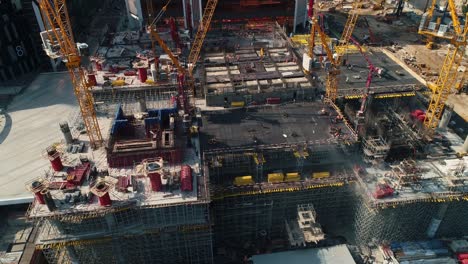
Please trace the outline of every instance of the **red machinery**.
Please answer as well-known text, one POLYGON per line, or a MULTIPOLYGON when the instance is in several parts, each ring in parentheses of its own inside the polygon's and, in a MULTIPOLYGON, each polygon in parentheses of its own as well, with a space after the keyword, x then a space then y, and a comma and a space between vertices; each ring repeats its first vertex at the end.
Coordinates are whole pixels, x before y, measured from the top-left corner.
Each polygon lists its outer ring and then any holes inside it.
POLYGON ((387 197, 392 196, 394 192, 394 190, 389 184, 385 183, 386 184, 378 184, 376 189, 374 193, 373 192, 373 197, 377 199, 381 199, 387 197))
POLYGON ((351 41, 358 47, 361 54, 362 54, 366 61, 368 65, 369 69, 369 71, 366 82, 366 86, 365 93, 363 97, 360 109, 358 112, 358 117, 362 117, 364 114, 366 110, 368 99, 367 101, 370 92, 370 88, 372 81, 372 80, 374 73, 380 73, 380 69, 374 66, 370 60, 367 56, 363 51, 362 48, 358 42, 352 37, 350 37, 350 41, 351 41))

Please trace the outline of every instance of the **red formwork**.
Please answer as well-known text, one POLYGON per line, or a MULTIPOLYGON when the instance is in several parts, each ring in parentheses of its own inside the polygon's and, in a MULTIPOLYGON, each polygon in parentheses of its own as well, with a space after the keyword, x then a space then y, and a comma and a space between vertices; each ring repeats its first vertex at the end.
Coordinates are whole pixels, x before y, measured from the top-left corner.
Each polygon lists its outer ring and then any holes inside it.
POLYGON ((162 187, 161 175, 159 173, 155 173, 155 172, 153 173, 148 173, 148 175, 147 175, 150 181, 151 185, 152 191, 157 192, 161 191, 162 187))
POLYGON ((58 155, 54 157, 50 157, 50 159, 51 165, 54 171, 58 171, 57 172, 62 170, 63 169, 63 165, 61 161, 61 159, 59 155, 58 155))
POLYGON ((108 192, 105 193, 105 194, 97 198, 99 199, 99 204, 102 206, 110 206, 112 203, 110 196, 108 192))
POLYGON ((92 74, 88 74, 88 81, 89 85, 93 86, 97 85, 97 82, 96 77, 94 73, 90 73, 92 74))
POLYGON ((34 193, 36 201, 40 204, 45 204, 45 200, 43 195, 42 195, 41 191, 38 191, 34 193))
POLYGON ((147 77, 147 69, 145 68, 138 68, 138 74, 140 82, 144 83, 145 81, 146 83, 147 77))
POLYGON ((191 167, 187 165, 183 165, 181 168, 180 176, 181 182, 181 190, 184 191, 191 191, 193 190, 192 177, 192 171, 191 167))

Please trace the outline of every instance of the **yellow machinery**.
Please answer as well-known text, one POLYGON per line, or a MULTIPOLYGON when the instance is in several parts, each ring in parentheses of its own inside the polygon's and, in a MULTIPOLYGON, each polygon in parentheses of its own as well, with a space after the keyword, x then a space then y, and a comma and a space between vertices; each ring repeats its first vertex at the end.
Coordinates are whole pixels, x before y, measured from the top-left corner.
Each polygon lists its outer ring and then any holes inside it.
POLYGON ((296 172, 291 172, 293 173, 286 173, 286 176, 284 180, 286 182, 290 182, 299 181, 301 180, 300 175, 300 174, 296 172))
POLYGON ((347 49, 350 37, 351 37, 358 19, 359 17, 357 10, 361 5, 361 1, 354 1, 352 10, 350 12, 342 34, 340 39, 335 48, 336 54, 335 58, 332 54, 329 54, 326 39, 321 31, 319 26, 317 26, 317 21, 314 17, 312 20, 312 24, 309 45, 309 54, 310 56, 312 51, 315 43, 315 35, 317 31, 322 39, 322 45, 327 51, 327 56, 332 64, 332 69, 329 70, 327 74, 326 87, 326 97, 333 102, 336 100, 338 93, 338 82, 337 78, 340 73, 339 68, 342 62, 342 58, 347 49))
POLYGON ((189 75, 187 80, 187 84, 192 92, 194 97, 196 96, 195 81, 193 77, 193 69, 194 69, 199 57, 203 44, 205 38, 211 23, 212 18, 218 2, 218 0, 208 0, 203 13, 202 21, 198 28, 194 41, 192 43, 192 47, 189 54, 188 61, 188 71, 189 75))
MULTIPOLYGON (((450 33, 446 34, 439 34, 438 32, 441 22, 441 18, 437 18, 434 29, 429 27, 430 23, 433 17, 436 5, 438 1, 436 0, 432 0, 431 5, 424 14, 421 20, 418 33, 427 37, 427 42, 426 47, 430 49, 434 48, 434 38, 441 38, 450 40, 454 36, 450 33)), ((453 0, 448 0, 448 5, 450 9, 450 14, 452 18, 452 21, 455 34, 458 35, 462 34, 460 24, 456 10, 455 4, 453 0)))
POLYGON ((314 179, 327 178, 331 175, 330 174, 329 172, 314 172, 312 175, 312 176, 314 179))
POLYGON ((249 185, 251 185, 255 183, 253 180, 252 176, 241 176, 239 177, 235 177, 233 184, 236 186, 249 185))
POLYGON ((427 35, 429 38, 428 47, 432 47, 432 42, 434 37, 442 37, 450 40, 451 45, 448 50, 444 63, 440 71, 439 76, 435 83, 429 81, 427 85, 432 92, 429 105, 424 122, 424 125, 431 136, 439 122, 443 112, 448 96, 452 93, 452 89, 456 89, 463 85, 464 78, 463 77, 457 85, 458 68, 460 67, 465 52, 467 32, 468 32, 468 13, 466 14, 465 25, 462 29, 456 10, 455 4, 453 0, 448 0, 448 3, 452 20, 454 32, 441 36, 434 32, 426 30, 426 26, 432 18, 432 14, 435 8, 436 0, 433 0, 431 6, 421 22, 419 33, 427 35))
POLYGON ((151 34, 152 38, 157 41, 160 46, 164 51, 170 58, 172 62, 177 68, 179 73, 187 77, 186 82, 189 91, 192 91, 194 97, 196 96, 195 85, 195 81, 192 74, 200 54, 202 46, 208 30, 215 10, 218 2, 218 0, 209 0, 204 10, 201 24, 198 26, 198 30, 192 45, 188 59, 188 72, 180 64, 177 58, 173 54, 161 38, 157 32, 156 27, 156 23, 162 16, 171 0, 169 0, 167 4, 163 8, 163 9, 154 20, 150 26, 151 34))
POLYGON ((284 180, 284 174, 280 172, 276 173, 271 173, 267 175, 268 177, 268 182, 271 183, 276 183, 283 182, 284 180))
POLYGON ((458 23, 458 27, 459 31, 455 30, 461 34, 454 36, 451 40, 451 46, 448 51, 442 67, 439 74, 438 78, 435 83, 428 82, 428 86, 432 93, 429 105, 424 122, 424 126, 428 129, 429 134, 432 134, 438 125, 444 109, 445 103, 455 87, 458 72, 457 69, 461 64, 465 51, 468 28, 468 19, 467 19, 462 33, 458 23))
POLYGON ((81 113, 90 142, 90 146, 94 149, 102 145, 102 137, 95 111, 93 98, 89 88, 91 86, 86 79, 85 71, 81 66, 81 60, 76 43, 75 43, 67 9, 65 0, 44 1, 39 1, 40 8, 44 21, 44 25, 46 28, 48 39, 54 47, 59 46, 58 54, 53 51, 45 51, 48 55, 55 58, 59 57, 64 61, 70 75, 75 95, 79 104, 81 113))

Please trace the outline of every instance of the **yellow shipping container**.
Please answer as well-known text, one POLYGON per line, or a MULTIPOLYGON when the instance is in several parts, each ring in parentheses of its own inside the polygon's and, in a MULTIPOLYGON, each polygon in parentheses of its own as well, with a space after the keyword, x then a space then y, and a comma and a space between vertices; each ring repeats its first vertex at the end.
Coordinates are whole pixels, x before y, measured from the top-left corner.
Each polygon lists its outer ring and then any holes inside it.
POLYGON ((272 173, 268 174, 268 182, 271 183, 283 182, 284 180, 284 174, 282 173, 272 173))
POLYGON ((234 181, 234 185, 238 186, 245 185, 249 185, 254 184, 254 182, 252 178, 252 176, 239 176, 241 177, 236 177, 234 181))
POLYGON ((287 173, 286 176, 285 181, 288 182, 296 181, 300 181, 300 174, 296 172, 292 173, 287 173))
POLYGON ((328 172, 317 172, 312 174, 313 178, 325 178, 330 176, 330 173, 328 172))
POLYGON ((231 107, 243 107, 245 106, 245 102, 243 101, 234 101, 232 102, 231 103, 231 107))

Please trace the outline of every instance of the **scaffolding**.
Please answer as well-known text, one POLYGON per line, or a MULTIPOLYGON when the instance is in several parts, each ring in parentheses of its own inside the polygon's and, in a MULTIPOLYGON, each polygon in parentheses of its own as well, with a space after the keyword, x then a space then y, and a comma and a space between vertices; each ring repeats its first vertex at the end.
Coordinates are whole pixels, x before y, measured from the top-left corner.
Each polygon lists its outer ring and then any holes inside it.
POLYGON ((70 263, 78 261, 80 263, 152 263, 156 260, 162 263, 181 263, 190 258, 193 263, 212 263, 212 238, 208 202, 200 202, 154 207, 138 207, 134 206, 118 211, 111 211, 104 215, 95 216, 90 213, 78 215, 74 214, 55 217, 43 218, 38 222, 41 226, 41 234, 36 242, 36 248, 42 250, 49 263, 70 263))

